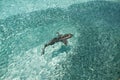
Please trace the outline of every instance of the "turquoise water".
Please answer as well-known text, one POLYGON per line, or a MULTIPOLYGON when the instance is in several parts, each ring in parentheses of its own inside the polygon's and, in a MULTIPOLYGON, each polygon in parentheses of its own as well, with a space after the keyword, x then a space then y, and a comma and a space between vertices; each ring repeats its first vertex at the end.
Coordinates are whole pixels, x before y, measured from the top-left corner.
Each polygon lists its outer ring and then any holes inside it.
POLYGON ((31 10, 26 12, 24 11, 20 11, 8 13, 5 16, 3 15, 0 21, 0 80, 118 80, 120 77, 120 17, 120 3, 116 2, 96 1, 91 1, 89 2, 78 3, 72 2, 68 6, 60 7, 62 6, 45 8, 37 10, 37 6, 33 11, 31 10), (41 56, 42 49, 45 43, 50 42, 48 41, 57 36, 56 32, 63 34, 67 33, 71 33, 75 36, 68 40, 68 46, 65 47, 63 43, 57 43, 51 46, 47 47, 45 51, 45 55, 41 56))

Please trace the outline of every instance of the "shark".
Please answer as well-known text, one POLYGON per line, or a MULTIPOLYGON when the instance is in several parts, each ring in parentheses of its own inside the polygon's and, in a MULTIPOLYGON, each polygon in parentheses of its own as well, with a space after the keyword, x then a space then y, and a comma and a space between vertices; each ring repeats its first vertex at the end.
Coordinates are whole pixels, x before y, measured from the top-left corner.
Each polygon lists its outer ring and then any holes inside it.
POLYGON ((60 42, 64 43, 67 47, 68 41, 66 41, 74 35, 70 33, 66 34, 63 35, 58 32, 57 31, 58 36, 49 41, 46 45, 45 43, 43 50, 42 48, 42 54, 41 55, 45 54, 45 48, 58 42, 60 42))

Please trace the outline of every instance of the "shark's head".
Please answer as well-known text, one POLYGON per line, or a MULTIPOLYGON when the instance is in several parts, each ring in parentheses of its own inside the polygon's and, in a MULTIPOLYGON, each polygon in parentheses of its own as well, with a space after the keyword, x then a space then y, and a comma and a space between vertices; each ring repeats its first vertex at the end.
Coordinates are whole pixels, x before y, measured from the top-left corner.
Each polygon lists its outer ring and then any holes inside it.
POLYGON ((72 34, 66 34, 61 38, 64 39, 68 39, 72 37, 74 35, 72 34))
POLYGON ((70 38, 74 35, 72 34, 66 34, 67 37, 70 38))

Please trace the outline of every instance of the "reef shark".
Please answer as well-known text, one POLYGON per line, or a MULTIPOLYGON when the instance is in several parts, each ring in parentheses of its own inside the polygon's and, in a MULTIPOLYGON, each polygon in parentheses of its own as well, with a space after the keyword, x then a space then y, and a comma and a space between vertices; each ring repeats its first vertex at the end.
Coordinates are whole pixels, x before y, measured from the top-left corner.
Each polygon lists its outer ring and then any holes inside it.
POLYGON ((63 42, 66 46, 68 43, 67 39, 71 38, 73 35, 74 34, 70 34, 72 33, 62 35, 57 32, 58 36, 49 41, 46 45, 45 43, 42 53, 42 56, 45 52, 45 48, 50 45, 52 45, 58 42, 63 42))

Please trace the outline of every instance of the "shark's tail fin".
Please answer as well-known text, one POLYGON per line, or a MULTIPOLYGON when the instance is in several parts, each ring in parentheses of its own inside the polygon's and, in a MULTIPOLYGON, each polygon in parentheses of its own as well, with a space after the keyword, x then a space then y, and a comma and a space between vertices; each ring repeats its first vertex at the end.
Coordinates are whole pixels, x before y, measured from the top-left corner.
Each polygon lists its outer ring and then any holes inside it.
POLYGON ((45 48, 49 45, 45 44, 44 48, 42 50, 42 54, 41 54, 42 56, 45 52, 45 48))
POLYGON ((42 51, 41 55, 43 55, 45 52, 45 48, 43 48, 42 51))

